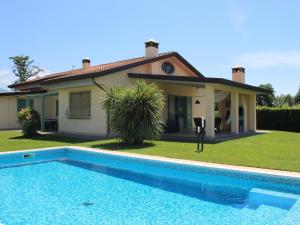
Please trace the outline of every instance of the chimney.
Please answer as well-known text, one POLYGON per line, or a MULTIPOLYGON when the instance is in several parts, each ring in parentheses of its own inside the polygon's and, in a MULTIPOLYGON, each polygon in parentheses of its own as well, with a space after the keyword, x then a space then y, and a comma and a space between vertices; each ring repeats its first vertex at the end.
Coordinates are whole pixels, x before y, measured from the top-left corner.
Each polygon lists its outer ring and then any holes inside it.
POLYGON ((240 65, 237 65, 233 67, 232 70, 232 80, 240 83, 245 83, 245 68, 240 65))
POLYGON ((82 61, 82 69, 85 69, 90 67, 90 59, 86 57, 86 59, 85 57, 82 61))
POLYGON ((158 49, 159 43, 154 40, 155 39, 151 39, 145 42, 145 58, 150 58, 158 56, 158 49))

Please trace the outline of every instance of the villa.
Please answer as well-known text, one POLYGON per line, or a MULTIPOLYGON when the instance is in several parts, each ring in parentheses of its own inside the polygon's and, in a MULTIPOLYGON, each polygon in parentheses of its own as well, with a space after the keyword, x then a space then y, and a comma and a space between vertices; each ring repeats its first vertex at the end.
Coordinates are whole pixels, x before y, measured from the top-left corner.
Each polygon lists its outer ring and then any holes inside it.
POLYGON ((167 102, 162 115, 162 120, 166 128, 166 132, 192 132, 195 127, 193 118, 206 117, 206 136, 215 137, 216 132, 224 132, 237 134, 241 132, 256 132, 256 94, 265 90, 245 83, 245 68, 239 65, 232 69, 232 80, 205 76, 194 67, 177 52, 159 53, 159 43, 152 39, 145 43, 145 56, 93 66, 88 58, 82 59, 82 68, 66 71, 28 80, 24 82, 13 84, 8 87, 15 89, 15 92, 0 93, 0 129, 20 129, 17 116, 18 111, 26 106, 30 106, 41 114, 41 130, 56 130, 62 133, 105 136, 110 135, 109 115, 103 107, 102 102, 104 94, 103 87, 112 86, 130 87, 138 78, 150 83, 156 83, 165 95, 167 102))

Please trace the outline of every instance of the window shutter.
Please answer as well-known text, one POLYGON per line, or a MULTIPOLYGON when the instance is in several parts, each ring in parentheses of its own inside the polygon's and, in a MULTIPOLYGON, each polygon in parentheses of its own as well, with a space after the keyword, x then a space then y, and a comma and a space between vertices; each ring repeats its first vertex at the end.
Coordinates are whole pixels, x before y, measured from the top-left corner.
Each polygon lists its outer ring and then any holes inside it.
POLYGON ((70 108, 69 117, 71 118, 82 119, 86 119, 90 118, 91 114, 90 112, 91 100, 91 92, 81 92, 77 93, 70 93, 70 108))

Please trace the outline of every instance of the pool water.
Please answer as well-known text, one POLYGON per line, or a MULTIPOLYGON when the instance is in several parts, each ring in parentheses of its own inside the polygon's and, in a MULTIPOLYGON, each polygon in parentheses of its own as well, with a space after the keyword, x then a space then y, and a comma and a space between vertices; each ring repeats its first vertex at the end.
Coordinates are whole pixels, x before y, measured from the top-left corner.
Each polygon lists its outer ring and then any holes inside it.
POLYGON ((34 153, 34 157, 26 159, 22 154, 8 154, 0 157, 0 224, 114 224, 252 224, 300 224, 300 209, 299 202, 300 196, 299 181, 249 174, 237 174, 226 171, 213 171, 201 168, 191 167, 184 167, 174 164, 162 164, 158 162, 94 153, 72 149, 57 149, 53 151, 42 151, 34 153))

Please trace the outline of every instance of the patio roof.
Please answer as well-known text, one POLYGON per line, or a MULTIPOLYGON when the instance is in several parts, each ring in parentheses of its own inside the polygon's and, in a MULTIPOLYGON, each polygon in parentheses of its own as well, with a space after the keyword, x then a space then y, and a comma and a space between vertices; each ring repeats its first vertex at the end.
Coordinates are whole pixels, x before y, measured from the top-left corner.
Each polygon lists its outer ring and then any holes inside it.
POLYGON ((47 91, 45 90, 37 90, 33 91, 24 91, 8 92, 0 93, 0 97, 3 96, 16 96, 27 95, 40 94, 47 93, 47 91))
POLYGON ((176 75, 168 75, 150 74, 132 73, 128 73, 128 77, 133 78, 139 78, 151 80, 162 81, 169 81, 177 83, 192 84, 197 85, 195 86, 203 85, 206 83, 212 83, 221 84, 234 87, 245 89, 261 93, 266 93, 265 89, 250 85, 237 82, 230 80, 225 79, 223 78, 203 77, 192 77, 176 75))

